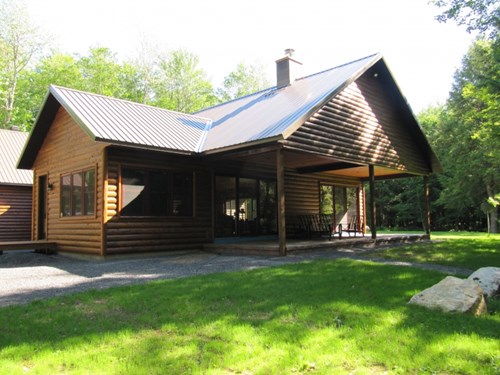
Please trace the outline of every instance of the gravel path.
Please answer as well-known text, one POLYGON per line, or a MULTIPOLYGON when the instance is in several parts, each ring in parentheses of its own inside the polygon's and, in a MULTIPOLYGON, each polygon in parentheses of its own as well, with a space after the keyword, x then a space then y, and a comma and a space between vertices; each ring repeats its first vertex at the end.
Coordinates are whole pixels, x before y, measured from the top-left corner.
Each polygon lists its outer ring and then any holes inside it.
POLYGON ((367 249, 351 249, 345 250, 337 249, 306 252, 289 255, 285 257, 237 256, 219 255, 196 251, 190 252, 178 252, 154 257, 138 258, 122 258, 102 260, 86 260, 71 258, 59 255, 47 255, 30 252, 5 252, 0 257, 0 307, 26 303, 35 300, 92 289, 100 289, 161 279, 171 279, 213 273, 234 271, 276 266, 318 259, 328 259, 347 258, 380 262, 397 265, 431 269, 446 273, 467 276, 473 271, 433 265, 404 262, 393 262, 359 255, 367 249))

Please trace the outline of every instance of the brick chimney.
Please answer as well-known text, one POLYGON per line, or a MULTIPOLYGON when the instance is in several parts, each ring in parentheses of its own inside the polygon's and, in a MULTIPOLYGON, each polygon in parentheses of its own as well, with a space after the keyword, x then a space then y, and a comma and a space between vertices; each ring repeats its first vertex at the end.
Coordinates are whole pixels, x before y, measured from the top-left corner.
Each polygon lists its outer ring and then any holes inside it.
POLYGON ((293 49, 285 49, 285 57, 282 58, 276 61, 277 77, 277 87, 281 87, 291 85, 297 77, 298 69, 302 64, 292 58, 294 51, 293 49))

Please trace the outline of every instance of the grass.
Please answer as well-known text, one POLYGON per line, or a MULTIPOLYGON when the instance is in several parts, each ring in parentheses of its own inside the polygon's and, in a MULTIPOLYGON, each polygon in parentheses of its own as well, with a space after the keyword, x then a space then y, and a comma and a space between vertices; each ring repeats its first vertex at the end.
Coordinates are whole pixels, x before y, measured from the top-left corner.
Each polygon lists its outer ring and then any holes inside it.
POLYGON ((376 256, 381 258, 395 260, 402 260, 414 262, 438 264, 442 265, 458 267, 474 270, 483 267, 491 266, 500 267, 500 234, 496 234, 459 232, 436 232, 431 235, 433 243, 419 243, 409 246, 387 248, 376 252, 376 256))
POLYGON ((431 271, 348 260, 312 262, 244 272, 210 275, 95 291, 35 302, 24 306, 13 306, 0 309, 0 374, 95 374, 379 374, 498 374, 500 370, 500 304, 497 300, 489 304, 490 313, 482 317, 441 313, 406 304, 412 295, 442 279, 444 274, 431 271))

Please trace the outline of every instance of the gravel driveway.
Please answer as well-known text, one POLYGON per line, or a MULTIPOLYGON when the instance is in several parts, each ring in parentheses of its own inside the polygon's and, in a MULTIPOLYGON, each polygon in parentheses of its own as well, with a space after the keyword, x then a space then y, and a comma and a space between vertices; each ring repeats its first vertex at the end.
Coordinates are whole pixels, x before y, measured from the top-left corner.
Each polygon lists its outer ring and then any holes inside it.
MULTIPOLYGON (((5 252, 0 257, 0 307, 26 303, 35 300, 92 289, 101 289, 115 286, 126 285, 161 279, 170 279, 212 273, 254 269, 255 268, 268 267, 317 259, 333 259, 342 257, 369 260, 365 257, 359 256, 359 252, 367 252, 363 249, 337 249, 293 254, 283 257, 239 256, 219 255, 196 251, 165 254, 153 257, 133 258, 122 258, 102 260, 86 260, 71 258, 59 255, 47 255, 30 252, 5 252)), ((403 262, 383 262, 385 263, 435 269, 446 273, 468 275, 470 271, 437 266, 414 264, 403 262)), ((370 258, 370 260, 381 261, 377 259, 370 258)))

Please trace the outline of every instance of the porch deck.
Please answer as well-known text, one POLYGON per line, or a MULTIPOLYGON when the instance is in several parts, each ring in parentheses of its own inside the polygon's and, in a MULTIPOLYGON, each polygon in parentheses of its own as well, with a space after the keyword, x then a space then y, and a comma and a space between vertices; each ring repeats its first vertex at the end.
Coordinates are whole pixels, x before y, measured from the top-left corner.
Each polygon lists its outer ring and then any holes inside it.
POLYGON ((14 241, 0 242, 0 255, 3 254, 3 251, 29 250, 41 251, 47 254, 56 252, 57 243, 44 240, 36 240, 34 241, 14 241))
MULTIPOLYGON (((287 253, 307 252, 312 250, 316 251, 322 249, 341 249, 356 247, 368 248, 385 245, 417 242, 429 240, 429 236, 424 234, 388 234, 378 235, 374 241, 368 234, 364 237, 344 237, 341 239, 335 238, 329 241, 327 237, 304 240, 292 239, 287 240, 287 253)), ((251 238, 240 238, 226 239, 220 243, 208 244, 204 245, 204 250, 209 252, 226 255, 251 255, 274 256, 279 256, 279 247, 278 238, 274 239, 265 238, 261 240, 257 237, 251 238)))

